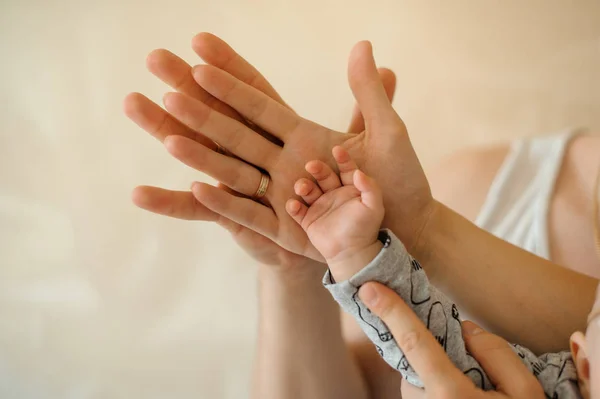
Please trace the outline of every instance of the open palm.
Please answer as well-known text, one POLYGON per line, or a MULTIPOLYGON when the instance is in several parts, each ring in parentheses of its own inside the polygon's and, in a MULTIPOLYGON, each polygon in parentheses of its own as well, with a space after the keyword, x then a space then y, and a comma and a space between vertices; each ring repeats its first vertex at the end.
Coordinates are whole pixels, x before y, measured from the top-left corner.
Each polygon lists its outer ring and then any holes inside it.
MULTIPOLYGON (((325 160, 332 165, 331 147, 357 135, 333 132, 320 126, 316 129, 311 129, 315 124, 307 124, 289 139, 284 150, 277 160, 278 167, 268 171, 272 180, 265 200, 279 219, 279 231, 286 232, 275 239, 270 235, 257 233, 249 226, 238 223, 241 217, 226 216, 217 209, 210 209, 195 198, 194 194, 207 202, 213 199, 212 203, 227 199, 220 204, 230 204, 228 194, 238 197, 239 193, 250 196, 257 187, 260 175, 257 169, 236 159, 228 158, 214 152, 214 143, 199 131, 194 130, 141 94, 132 92, 125 101, 125 111, 127 116, 152 135, 164 143, 169 152, 192 168, 203 172, 226 184, 219 184, 220 193, 194 183, 193 192, 168 190, 156 187, 140 186, 133 192, 133 200, 140 207, 161 214, 182 219, 213 221, 230 231, 236 241, 248 252, 262 263, 292 265, 307 259, 295 253, 311 253, 312 257, 320 258, 310 244, 303 230, 289 218, 283 206, 293 193, 290 182, 307 175, 303 167, 308 160, 317 158, 325 160), (292 252, 282 248, 278 243, 296 241, 292 252)), ((248 121, 227 104, 220 101, 202 89, 192 77, 192 67, 174 54, 164 50, 155 50, 147 58, 148 69, 156 76, 183 94, 191 102, 200 102, 220 113, 243 123, 248 121)), ((275 101, 286 106, 284 101, 261 74, 226 43, 214 35, 202 33, 193 38, 193 50, 206 62, 249 84, 275 101)), ((379 71, 387 93, 391 98, 395 85, 395 77, 391 71, 383 68, 379 71)), ((365 121, 357 107, 349 129, 352 134, 364 131, 365 121)), ((265 131, 254 124, 246 124, 266 138, 265 131)), ((195 107, 188 106, 186 111, 193 113, 195 107)), ((271 154, 263 153, 263 157, 268 159, 271 154)), ((269 141, 276 142, 273 137, 269 135, 269 141)), ((248 212, 246 206, 239 211, 248 212)))

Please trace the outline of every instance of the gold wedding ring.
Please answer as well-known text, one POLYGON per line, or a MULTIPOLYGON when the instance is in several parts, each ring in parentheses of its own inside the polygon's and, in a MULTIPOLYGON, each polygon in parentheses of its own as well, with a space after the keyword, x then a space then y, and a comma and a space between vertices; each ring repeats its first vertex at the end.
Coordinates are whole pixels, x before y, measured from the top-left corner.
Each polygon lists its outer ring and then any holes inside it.
POLYGON ((270 181, 270 180, 269 176, 263 173, 261 173, 261 179, 257 190, 253 196, 252 198, 256 200, 257 199, 261 199, 266 194, 270 181))

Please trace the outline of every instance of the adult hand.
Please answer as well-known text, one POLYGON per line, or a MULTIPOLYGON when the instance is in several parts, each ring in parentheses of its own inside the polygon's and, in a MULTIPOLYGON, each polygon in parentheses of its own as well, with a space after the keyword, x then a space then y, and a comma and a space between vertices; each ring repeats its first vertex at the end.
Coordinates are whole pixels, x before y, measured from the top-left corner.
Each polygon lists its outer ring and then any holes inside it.
POLYGON ((267 95, 218 68, 209 65, 194 68, 193 77, 206 91, 235 109, 247 120, 277 137, 284 144, 283 148, 268 141, 238 121, 213 110, 201 102, 178 93, 166 93, 164 100, 166 110, 193 131, 201 131, 212 140, 218 141, 239 159, 216 154, 191 139, 180 136, 171 136, 164 140, 167 149, 181 161, 215 178, 234 190, 247 196, 252 196, 259 184, 261 172, 248 164, 255 165, 268 172, 272 181, 263 203, 234 196, 206 184, 195 184, 193 190, 195 197, 210 210, 268 237, 290 251, 319 260, 323 260, 299 227, 291 219, 285 210, 285 201, 294 196, 293 182, 302 177, 310 177, 304 170, 305 162, 314 159, 320 159, 334 165, 330 152, 332 147, 340 144, 345 147, 363 170, 376 178, 383 190, 387 213, 384 225, 391 227, 410 249, 416 243, 434 205, 426 178, 410 142, 403 123, 391 106, 376 69, 370 44, 363 42, 354 47, 349 64, 349 78, 351 87, 365 120, 366 131, 352 135, 335 132, 300 117, 267 95))
POLYGON ((410 364, 420 377, 424 385, 424 389, 417 388, 403 381, 402 388, 402 398, 526 398, 530 399, 545 398, 544 390, 531 372, 527 369, 505 340, 495 335, 486 332, 473 323, 467 321, 463 322, 463 334, 467 349, 481 365, 497 390, 485 392, 475 387, 471 380, 455 367, 442 348, 425 326, 403 300, 392 290, 378 283, 370 282, 362 286, 359 291, 359 296, 365 305, 386 323, 410 364))
MULTIPOLYGON (((189 220, 215 221, 229 231, 240 246, 260 262, 269 265, 293 265, 307 261, 308 259, 285 250, 267 238, 206 208, 188 191, 173 191, 155 187, 141 186, 135 189, 132 196, 135 204, 147 210, 168 216, 189 220)), ((255 68, 223 41, 215 36, 205 32, 193 37, 192 46, 195 52, 207 63, 228 72, 233 76, 249 84, 285 106, 282 99, 271 85, 255 68)), ((235 110, 210 95, 193 80, 190 65, 169 51, 160 49, 151 52, 147 59, 147 67, 153 74, 176 90, 207 105, 217 111, 240 121, 246 122, 235 110)), ((125 97, 124 106, 126 115, 150 134, 162 142, 169 135, 179 135, 189 138, 213 150, 216 150, 214 142, 203 135, 190 129, 143 95, 135 92, 125 97)), ((387 95, 391 101, 395 88, 395 76, 390 70, 382 68, 378 71, 387 95)), ((363 131, 365 123, 359 109, 355 107, 350 125, 349 132, 353 133, 363 131)), ((220 183, 220 188, 234 195, 238 195, 220 183)), ((258 133, 265 135, 263 131, 258 129, 258 133)), ((249 127, 256 128, 248 123, 249 127)))

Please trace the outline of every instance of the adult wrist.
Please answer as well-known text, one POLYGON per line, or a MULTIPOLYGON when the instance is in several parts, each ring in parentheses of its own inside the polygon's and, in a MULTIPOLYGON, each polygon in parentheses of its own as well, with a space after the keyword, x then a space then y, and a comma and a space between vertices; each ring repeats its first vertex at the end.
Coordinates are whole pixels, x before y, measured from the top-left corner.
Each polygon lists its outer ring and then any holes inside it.
POLYGON ((292 265, 281 266, 277 265, 270 265, 260 264, 258 270, 258 275, 259 283, 271 286, 279 286, 283 289, 288 290, 292 290, 296 288, 303 290, 315 286, 320 286, 322 278, 327 269, 325 264, 307 258, 305 261, 292 265))
POLYGON ((418 260, 425 270, 430 279, 435 272, 436 264, 434 260, 434 255, 437 247, 443 239, 444 232, 446 229, 445 225, 448 218, 448 213, 452 211, 438 201, 434 199, 425 210, 423 214, 423 221, 421 225, 420 230, 416 232, 414 240, 410 248, 407 248, 409 252, 414 258, 418 260))

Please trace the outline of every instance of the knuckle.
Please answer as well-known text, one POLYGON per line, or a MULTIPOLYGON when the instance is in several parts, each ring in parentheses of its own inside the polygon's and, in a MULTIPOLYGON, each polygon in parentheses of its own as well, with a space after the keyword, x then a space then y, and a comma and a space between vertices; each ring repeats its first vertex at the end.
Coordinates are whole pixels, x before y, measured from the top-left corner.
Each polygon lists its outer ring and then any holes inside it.
POLYGON ((245 131, 245 126, 240 123, 235 127, 231 127, 233 128, 228 132, 226 139, 227 146, 230 151, 237 154, 243 141, 243 135, 245 134, 244 129, 245 131))
POLYGON ((243 189, 243 184, 246 180, 242 178, 242 176, 240 172, 237 168, 233 168, 224 172, 224 176, 226 176, 226 181, 222 182, 236 191, 243 193, 247 191, 243 189))
POLYGON ((405 332, 395 336, 397 342, 405 354, 407 354, 415 350, 419 345, 421 341, 421 337, 419 331, 411 331, 405 332))
POLYGON ((486 353, 490 353, 503 350, 510 350, 509 344, 501 338, 493 334, 485 331, 477 335, 471 336, 466 336, 465 339, 467 345, 470 351, 478 355, 483 355, 486 353))
POLYGON ((266 98, 261 96, 257 96, 253 98, 248 102, 248 111, 247 118, 251 120, 251 121, 255 121, 261 117, 265 111, 268 105, 268 102, 266 98))
POLYGON ((198 133, 214 115, 213 109, 203 104, 199 106, 193 108, 195 108, 193 112, 186 112, 186 113, 182 122, 198 133))
POLYGON ((165 113, 164 113, 159 123, 154 127, 153 132, 152 131, 153 136, 167 136, 169 132, 169 114, 165 113))
POLYGON ((245 83, 253 87, 257 88, 261 85, 258 84, 261 83, 262 79, 262 75, 256 70, 255 69, 252 73, 243 79, 244 83, 245 83))
POLYGON ((224 103, 229 103, 232 98, 235 97, 234 93, 236 89, 238 86, 238 81, 236 80, 232 80, 230 85, 227 85, 230 87, 223 87, 219 97, 224 103))

